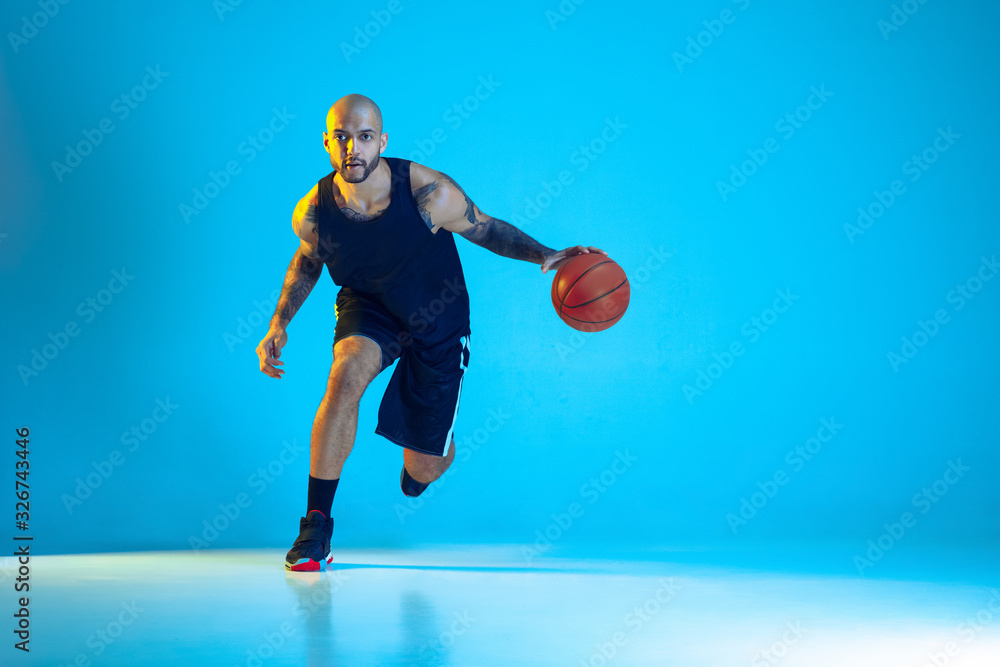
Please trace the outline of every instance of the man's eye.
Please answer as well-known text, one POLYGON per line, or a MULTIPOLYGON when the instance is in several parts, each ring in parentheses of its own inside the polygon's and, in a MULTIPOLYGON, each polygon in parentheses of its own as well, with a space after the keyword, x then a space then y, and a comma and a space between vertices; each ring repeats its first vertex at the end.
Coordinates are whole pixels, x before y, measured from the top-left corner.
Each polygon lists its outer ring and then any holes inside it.
POLYGON ((370 139, 371 137, 371 135, 366 133, 362 136, 366 138, 366 139, 370 139))

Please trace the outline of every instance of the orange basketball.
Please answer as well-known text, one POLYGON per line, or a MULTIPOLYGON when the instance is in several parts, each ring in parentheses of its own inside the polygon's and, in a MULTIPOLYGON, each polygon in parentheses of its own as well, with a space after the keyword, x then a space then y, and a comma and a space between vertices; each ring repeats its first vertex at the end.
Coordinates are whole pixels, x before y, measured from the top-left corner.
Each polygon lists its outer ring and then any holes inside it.
POLYGON ((552 284, 551 294, 553 304, 560 318, 571 327, 580 331, 593 332, 607 329, 619 321, 627 309, 630 297, 629 282, 623 269, 606 255, 592 252, 571 256, 558 270, 552 284))

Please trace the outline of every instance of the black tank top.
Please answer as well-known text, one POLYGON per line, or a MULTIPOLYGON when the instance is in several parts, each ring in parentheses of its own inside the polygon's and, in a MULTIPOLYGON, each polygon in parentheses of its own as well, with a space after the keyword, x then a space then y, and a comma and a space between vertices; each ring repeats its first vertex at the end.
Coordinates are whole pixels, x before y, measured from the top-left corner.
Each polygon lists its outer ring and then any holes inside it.
POLYGON ((333 171, 318 182, 319 197, 318 220, 319 252, 335 284, 342 287, 341 292, 358 291, 378 300, 413 339, 428 343, 446 342, 470 334, 468 296, 461 264, 452 233, 442 228, 433 234, 419 213, 411 189, 409 160, 383 156, 391 171, 391 198, 389 206, 379 218, 363 223, 346 218, 336 203, 332 190, 333 171))

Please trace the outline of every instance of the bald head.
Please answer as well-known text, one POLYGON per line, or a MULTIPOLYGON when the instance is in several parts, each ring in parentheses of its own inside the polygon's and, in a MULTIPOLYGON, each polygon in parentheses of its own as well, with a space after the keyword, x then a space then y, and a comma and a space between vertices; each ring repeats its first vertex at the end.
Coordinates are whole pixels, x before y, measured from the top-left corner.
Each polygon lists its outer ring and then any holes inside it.
POLYGON ((349 94, 336 101, 328 112, 326 122, 327 130, 324 134, 324 146, 330 155, 332 167, 345 183, 363 183, 379 166, 381 153, 385 148, 388 136, 382 132, 382 117, 379 107, 368 97, 358 94, 349 94))
POLYGON ((328 112, 326 120, 327 131, 331 132, 335 129, 344 129, 348 125, 361 129, 372 129, 377 135, 382 133, 382 117, 379 107, 368 97, 358 94, 349 94, 336 101, 328 112))

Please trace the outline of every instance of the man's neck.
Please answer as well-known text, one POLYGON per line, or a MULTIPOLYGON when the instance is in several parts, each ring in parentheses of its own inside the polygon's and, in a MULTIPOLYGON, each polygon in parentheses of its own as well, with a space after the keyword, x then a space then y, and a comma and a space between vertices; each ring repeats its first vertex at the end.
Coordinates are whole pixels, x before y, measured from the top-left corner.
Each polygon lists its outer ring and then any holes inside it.
POLYGON ((335 172, 333 182, 345 199, 367 204, 383 199, 391 189, 391 175, 389 166, 384 158, 380 158, 378 165, 365 181, 358 183, 350 183, 343 180, 339 172, 335 172))

